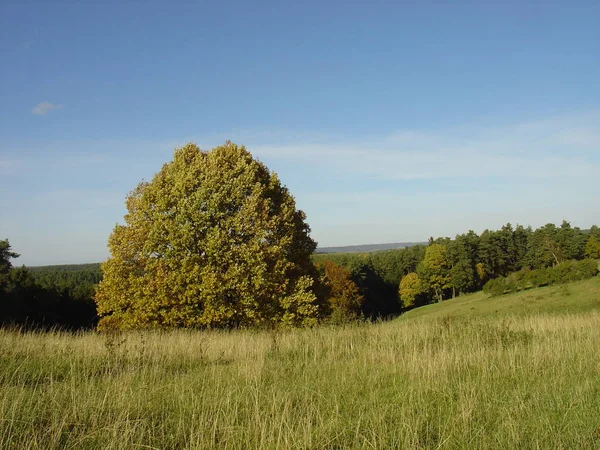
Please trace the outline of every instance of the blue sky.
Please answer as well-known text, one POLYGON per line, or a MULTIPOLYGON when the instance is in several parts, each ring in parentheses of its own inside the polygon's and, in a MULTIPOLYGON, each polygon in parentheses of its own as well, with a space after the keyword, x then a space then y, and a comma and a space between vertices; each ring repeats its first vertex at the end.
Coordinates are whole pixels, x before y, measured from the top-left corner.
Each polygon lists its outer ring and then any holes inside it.
POLYGON ((436 4, 393 2, 146 2, 0 3, 0 238, 8 238, 21 257, 14 263, 27 265, 102 261, 107 258, 106 240, 115 224, 123 221, 125 195, 143 178, 148 179, 171 157, 174 148, 192 140, 207 149, 230 139, 243 145, 278 174, 306 213, 315 239, 323 246, 425 240, 430 236, 450 236, 472 229, 478 232, 510 222, 536 226, 565 219, 581 228, 600 223, 598 196, 600 165, 600 3, 436 4))

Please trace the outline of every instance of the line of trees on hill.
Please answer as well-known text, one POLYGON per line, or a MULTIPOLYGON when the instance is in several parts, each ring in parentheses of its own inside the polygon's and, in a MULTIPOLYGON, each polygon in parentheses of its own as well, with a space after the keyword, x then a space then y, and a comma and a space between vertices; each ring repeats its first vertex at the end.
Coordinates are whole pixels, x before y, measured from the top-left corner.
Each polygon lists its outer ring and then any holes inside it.
POLYGON ((532 270, 528 267, 524 268, 505 277, 499 277, 488 281, 483 287, 483 291, 493 296, 501 295, 524 290, 557 284, 562 284, 591 278, 595 276, 599 273, 598 262, 594 259, 585 259, 580 261, 572 260, 562 262, 553 267, 532 270))
POLYGON ((414 246, 410 248, 365 254, 337 254, 315 255, 315 261, 330 260, 348 269, 352 280, 356 283, 364 296, 363 313, 368 316, 383 316, 396 314, 406 309, 480 290, 489 281, 525 269, 532 270, 553 267, 570 260, 600 259, 600 227, 593 225, 589 231, 572 226, 564 220, 561 225, 547 224, 534 230, 530 227, 506 225, 497 230, 486 230, 479 235, 473 231, 458 235, 454 239, 446 238, 430 239, 428 246, 414 246))
MULTIPOLYGON (((498 294, 591 276, 597 273, 597 262, 572 263, 586 259, 600 260, 600 228, 594 226, 589 230, 582 230, 565 221, 559 226, 549 224, 534 230, 530 227, 505 225, 499 230, 486 230, 479 235, 472 231, 449 238, 430 239, 428 245, 417 245, 402 249, 369 253, 313 254, 313 260, 320 276, 319 295, 326 299, 327 319, 334 322, 347 321, 359 317, 376 318, 396 315, 409 308, 443 300, 484 288, 490 294, 498 294)), ((95 327, 98 319, 94 299, 96 287, 102 278, 100 264, 13 268, 10 260, 19 256, 12 251, 8 240, 0 241, 0 325, 12 324, 46 328, 56 326, 71 329, 95 327)))

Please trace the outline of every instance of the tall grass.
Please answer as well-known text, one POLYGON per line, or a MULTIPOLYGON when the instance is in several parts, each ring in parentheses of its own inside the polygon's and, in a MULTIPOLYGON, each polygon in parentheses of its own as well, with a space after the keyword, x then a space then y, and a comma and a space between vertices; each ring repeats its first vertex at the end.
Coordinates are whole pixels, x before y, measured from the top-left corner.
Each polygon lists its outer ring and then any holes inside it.
POLYGON ((567 315, 543 315, 507 318, 470 318, 402 321, 282 332, 220 331, 184 331, 108 334, 23 333, 16 331, 0 331, 0 449, 277 449, 548 448, 600 448, 600 312, 567 315))

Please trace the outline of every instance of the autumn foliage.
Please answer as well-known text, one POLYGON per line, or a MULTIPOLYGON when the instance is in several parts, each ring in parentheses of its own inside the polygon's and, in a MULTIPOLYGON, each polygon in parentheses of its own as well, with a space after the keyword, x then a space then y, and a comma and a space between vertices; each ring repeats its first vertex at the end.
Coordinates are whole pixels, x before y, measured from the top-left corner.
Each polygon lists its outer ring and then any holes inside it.
POLYGON ((416 300, 418 296, 424 292, 424 287, 423 283, 419 277, 420 276, 416 273, 413 272, 408 274, 402 278, 399 287, 399 293, 400 299, 404 308, 409 308, 415 305, 416 300))
POLYGON ((322 312, 314 288, 316 271, 310 257, 317 246, 310 236, 304 213, 296 209, 294 199, 275 174, 258 161, 243 147, 228 142, 209 151, 202 151, 194 143, 175 150, 173 161, 165 164, 150 182, 142 182, 127 196, 125 224, 116 226, 108 241, 111 257, 102 265, 103 277, 95 298, 101 317, 99 328, 264 326, 277 325, 312 325, 322 312))
POLYGON ((352 281, 350 272, 348 269, 329 260, 324 260, 316 265, 323 273, 323 282, 326 292, 325 296, 328 300, 329 312, 335 320, 342 320, 355 318, 359 316, 361 312, 361 308, 364 298, 356 284, 352 281))

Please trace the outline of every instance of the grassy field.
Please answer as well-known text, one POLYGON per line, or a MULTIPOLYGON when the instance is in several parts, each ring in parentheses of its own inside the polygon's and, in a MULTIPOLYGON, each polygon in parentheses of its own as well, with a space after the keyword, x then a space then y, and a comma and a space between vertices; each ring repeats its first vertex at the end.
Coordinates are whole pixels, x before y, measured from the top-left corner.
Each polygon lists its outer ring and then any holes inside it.
POLYGON ((222 332, 173 331, 118 334, 43 334, 0 331, 0 449, 334 449, 493 448, 546 449, 600 448, 600 278, 563 287, 540 289, 502 298, 485 298, 479 294, 419 309, 391 322, 275 333, 242 331, 222 332))
POLYGON ((455 318, 476 317, 500 318, 508 316, 519 316, 535 314, 572 313, 583 313, 591 311, 600 311, 600 275, 589 280, 528 290, 496 297, 491 297, 482 291, 458 297, 454 299, 414 309, 403 315, 400 320, 411 320, 419 317, 427 319, 437 319, 448 316, 455 318))

